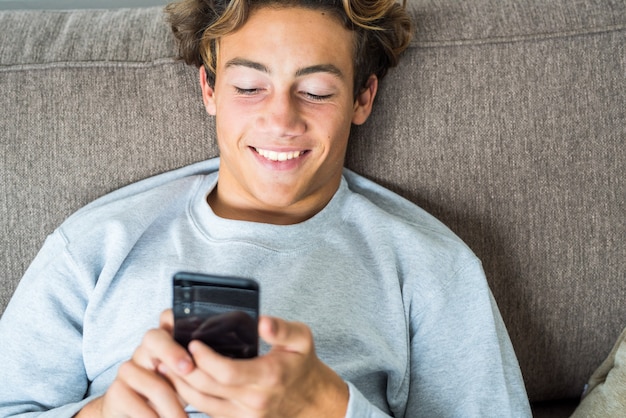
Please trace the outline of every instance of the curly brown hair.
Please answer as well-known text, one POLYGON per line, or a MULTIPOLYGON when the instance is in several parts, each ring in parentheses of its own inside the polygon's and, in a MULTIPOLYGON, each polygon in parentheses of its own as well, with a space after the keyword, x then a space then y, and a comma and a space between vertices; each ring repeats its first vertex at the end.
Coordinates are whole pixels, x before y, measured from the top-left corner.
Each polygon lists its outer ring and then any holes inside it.
POLYGON ((216 62, 216 49, 219 38, 232 32, 243 26, 253 10, 263 7, 302 7, 329 12, 341 21, 346 28, 355 33, 355 55, 353 59, 355 71, 354 90, 355 95, 363 89, 370 75, 375 74, 380 80, 385 76, 389 68, 398 64, 399 55, 407 48, 413 33, 413 24, 406 10, 406 0, 400 5, 394 0, 230 0, 180 0, 166 6, 165 10, 167 19, 178 42, 179 58, 191 65, 206 67, 209 84, 214 87, 216 62))

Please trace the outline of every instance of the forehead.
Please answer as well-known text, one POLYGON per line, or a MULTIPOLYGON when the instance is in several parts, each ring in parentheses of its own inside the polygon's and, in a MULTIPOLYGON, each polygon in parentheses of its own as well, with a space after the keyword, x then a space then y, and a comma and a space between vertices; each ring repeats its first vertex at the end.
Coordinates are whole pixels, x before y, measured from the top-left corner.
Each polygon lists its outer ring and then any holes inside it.
POLYGON ((353 32, 344 27, 340 19, 329 11, 302 7, 282 7, 266 6, 253 9, 247 20, 239 29, 224 36, 218 41, 218 68, 234 58, 241 58, 266 65, 286 64, 298 61, 308 65, 331 64, 340 68, 345 65, 352 66, 355 45, 353 32))

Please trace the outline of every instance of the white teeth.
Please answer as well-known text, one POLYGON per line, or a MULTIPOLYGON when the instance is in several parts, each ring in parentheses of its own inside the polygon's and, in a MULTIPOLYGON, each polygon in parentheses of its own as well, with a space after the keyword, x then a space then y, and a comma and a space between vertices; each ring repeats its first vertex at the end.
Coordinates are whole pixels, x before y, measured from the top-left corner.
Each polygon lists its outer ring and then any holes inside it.
POLYGON ((266 150, 255 148, 256 152, 263 157, 272 161, 285 161, 293 159, 298 157, 304 153, 300 151, 284 152, 279 152, 266 150))

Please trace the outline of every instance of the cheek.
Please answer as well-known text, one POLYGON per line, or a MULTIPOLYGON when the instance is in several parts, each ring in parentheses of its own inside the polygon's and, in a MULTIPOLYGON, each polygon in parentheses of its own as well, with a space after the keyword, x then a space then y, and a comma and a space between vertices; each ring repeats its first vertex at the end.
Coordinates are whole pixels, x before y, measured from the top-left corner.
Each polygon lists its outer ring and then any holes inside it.
POLYGON ((242 112, 237 106, 228 105, 219 107, 215 116, 215 120, 218 139, 222 141, 229 140, 234 136, 238 136, 238 135, 245 123, 246 112, 242 112))
POLYGON ((340 159, 342 164, 343 163, 350 133, 350 123, 344 120, 340 120, 331 128, 326 131, 325 140, 328 151, 327 151, 331 159, 334 160, 333 164, 338 163, 340 159))
POLYGON ((353 111, 351 107, 347 107, 342 104, 339 103, 320 107, 314 107, 304 112, 306 119, 313 123, 328 133, 328 135, 334 137, 343 134, 348 134, 351 128, 352 123, 353 111))
POLYGON ((339 145, 347 143, 351 128, 352 127, 351 116, 345 113, 336 112, 334 115, 330 116, 326 119, 328 122, 327 129, 328 135, 328 139, 334 143, 338 143, 336 144, 339 145))

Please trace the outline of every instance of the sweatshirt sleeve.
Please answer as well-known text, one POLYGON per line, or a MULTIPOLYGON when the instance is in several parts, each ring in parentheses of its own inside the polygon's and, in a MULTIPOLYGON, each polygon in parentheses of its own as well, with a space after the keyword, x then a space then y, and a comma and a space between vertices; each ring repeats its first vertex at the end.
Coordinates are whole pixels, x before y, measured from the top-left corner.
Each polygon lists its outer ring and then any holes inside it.
POLYGON ((390 418, 390 416, 384 413, 370 403, 356 387, 349 382, 347 382, 349 389, 350 398, 349 399, 348 408, 346 414, 346 418, 390 418))
POLYGON ((89 400, 84 397, 88 390, 88 381, 82 355, 82 320, 92 286, 80 273, 66 250, 66 241, 60 232, 56 232, 48 237, 42 248, 20 282, 0 321, 0 358, 4 361, 0 371, 0 416, 53 416, 72 416, 89 400))
POLYGON ((437 416, 442 417, 464 416, 469 417, 530 417, 531 413, 520 369, 508 334, 484 275, 480 262, 475 258, 466 261, 441 287, 429 296, 427 305, 412 312, 410 327, 411 375, 405 418, 437 416))

